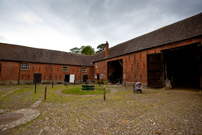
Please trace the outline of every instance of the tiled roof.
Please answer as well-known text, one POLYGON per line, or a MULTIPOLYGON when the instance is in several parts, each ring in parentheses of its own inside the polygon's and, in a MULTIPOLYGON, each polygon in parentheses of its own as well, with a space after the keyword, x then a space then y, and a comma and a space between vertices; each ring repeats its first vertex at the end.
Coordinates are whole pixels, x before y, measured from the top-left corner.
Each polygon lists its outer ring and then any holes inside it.
POLYGON ((195 37, 200 36, 202 35, 202 13, 196 15, 186 19, 167 26, 156 30, 147 34, 143 35, 125 42, 117 45, 109 49, 109 56, 106 58, 105 57, 105 53, 104 51, 100 53, 94 55, 95 58, 93 62, 99 61, 104 59, 107 59, 119 56, 130 53, 147 49, 163 45, 169 44, 175 42, 180 41, 191 38, 195 37))
POLYGON ((111 48, 109 48, 109 55, 106 59, 105 56, 105 52, 103 51, 98 53, 91 56, 87 55, 75 54, 66 52, 49 50, 43 49, 39 49, 21 46, 2 43, 0 43, 0 60, 22 61, 31 62, 41 63, 62 64, 72 65, 89 66, 93 66, 92 62, 95 62, 115 57, 120 56, 134 52, 143 50, 172 43, 188 39, 199 36, 202 36, 202 13, 199 14, 186 19, 167 26, 156 30, 147 34, 138 37, 117 45, 111 48))
POLYGON ((66 52, 49 50, 43 49, 39 49, 28 47, 21 46, 17 45, 6 44, 4 43, 0 43, 0 60, 9 60, 13 61, 30 62, 42 63, 59 64, 74 65, 89 66, 93 66, 91 62, 92 62, 93 57, 92 57, 88 55, 75 54, 66 52))

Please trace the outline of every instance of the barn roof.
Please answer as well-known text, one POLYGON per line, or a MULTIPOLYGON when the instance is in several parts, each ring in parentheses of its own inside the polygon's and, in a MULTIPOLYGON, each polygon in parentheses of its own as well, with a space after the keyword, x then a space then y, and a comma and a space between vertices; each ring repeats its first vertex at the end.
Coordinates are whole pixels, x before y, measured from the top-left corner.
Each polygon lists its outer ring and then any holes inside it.
POLYGON ((83 66, 93 66, 92 62, 95 62, 111 58, 116 57, 135 52, 164 45, 188 39, 199 36, 202 36, 202 13, 196 15, 186 19, 167 26, 161 28, 141 36, 135 38, 125 42, 119 44, 109 49, 109 55, 106 59, 104 51, 98 53, 91 56, 87 55, 75 54, 66 52, 49 50, 43 49, 39 49, 28 47, 23 46, 0 43, 0 60, 22 61, 27 62, 45 63, 56 64, 76 65, 83 66))
POLYGON ((66 52, 49 50, 44 49, 40 49, 28 47, 23 46, 0 43, 0 60, 8 60, 13 61, 30 62, 43 63, 58 64, 73 65, 88 66, 93 66, 91 62, 93 57, 92 57, 88 55, 75 54, 66 52))
POLYGON ((196 15, 186 19, 167 26, 161 28, 144 35, 138 37, 122 43, 115 46, 111 48, 109 48, 109 55, 106 59, 105 57, 105 53, 104 51, 100 53, 94 55, 94 62, 119 56, 134 52, 143 50, 151 48, 168 44, 199 36, 201 36, 202 34, 202 13, 196 15))

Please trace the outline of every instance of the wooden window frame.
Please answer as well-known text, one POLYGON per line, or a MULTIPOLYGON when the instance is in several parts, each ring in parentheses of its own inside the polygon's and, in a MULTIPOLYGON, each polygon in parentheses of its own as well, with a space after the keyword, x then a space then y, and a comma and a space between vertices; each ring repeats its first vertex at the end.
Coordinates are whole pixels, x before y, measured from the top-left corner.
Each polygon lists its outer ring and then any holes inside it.
POLYGON ((69 67, 67 66, 63 66, 62 69, 62 71, 67 72, 69 71, 69 67))
POLYGON ((87 72, 87 68, 86 67, 82 67, 82 72, 87 72))
POLYGON ((98 68, 98 63, 96 61, 95 66, 95 68, 98 68))
POLYGON ((30 70, 30 64, 22 63, 20 69, 23 70, 30 70))

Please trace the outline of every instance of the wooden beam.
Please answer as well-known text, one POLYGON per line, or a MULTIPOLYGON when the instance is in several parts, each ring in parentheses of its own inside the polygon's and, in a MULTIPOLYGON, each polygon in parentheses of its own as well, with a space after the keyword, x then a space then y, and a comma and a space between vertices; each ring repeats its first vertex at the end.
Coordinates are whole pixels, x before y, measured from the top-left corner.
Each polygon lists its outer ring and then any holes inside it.
POLYGON ((120 65, 123 67, 122 63, 119 61, 120 65))

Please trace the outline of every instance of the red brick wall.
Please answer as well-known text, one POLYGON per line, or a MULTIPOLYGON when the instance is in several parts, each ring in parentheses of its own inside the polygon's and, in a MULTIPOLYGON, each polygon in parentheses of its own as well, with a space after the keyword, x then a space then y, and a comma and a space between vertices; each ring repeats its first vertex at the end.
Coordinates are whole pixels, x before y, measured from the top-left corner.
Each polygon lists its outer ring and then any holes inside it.
POLYGON ((197 37, 199 38, 189 39, 191 40, 182 41, 154 48, 141 51, 114 58, 102 61, 96 62, 98 63, 98 67, 96 70, 96 68, 94 69, 96 74, 97 73, 104 74, 104 81, 108 80, 107 79, 107 62, 122 59, 123 61, 123 82, 132 82, 141 81, 139 82, 147 83, 147 54, 155 53, 159 53, 163 50, 180 47, 183 46, 193 44, 202 41, 202 37, 197 37))
MULTIPOLYGON (((100 73, 98 74, 103 74, 103 80, 106 81, 107 79, 107 62, 122 59, 123 61, 123 82, 134 82, 139 81, 145 83, 147 83, 147 54, 154 53, 158 53, 162 51, 162 50, 174 48, 192 44, 202 41, 202 37, 197 37, 199 38, 195 38, 184 41, 182 41, 158 47, 137 52, 118 57, 106 60, 100 61, 98 63, 98 68, 92 67, 87 67, 87 72, 85 73, 81 72, 82 67, 80 66, 68 66, 70 71, 66 72, 62 71, 62 67, 66 65, 49 64, 29 63, 27 64, 30 64, 30 70, 20 70, 20 82, 33 82, 35 72, 36 73, 41 73, 42 75, 42 81, 48 81, 63 82, 65 74, 75 74, 76 79, 75 77, 76 82, 82 82, 83 80, 83 75, 88 75, 88 80, 91 81, 95 81, 98 79, 95 79, 95 74, 100 73)), ((17 62, 0 61, 2 65, 0 79, 0 83, 9 82, 12 80, 16 83, 18 81, 19 69, 19 63, 17 62)))
MULTIPOLYGON (((34 74, 38 73, 42 74, 42 79, 41 77, 42 82, 48 82, 52 81, 57 82, 63 82, 64 80, 65 74, 75 74, 75 79, 77 83, 79 83, 83 81, 83 75, 88 75, 88 81, 93 81, 93 67, 85 67, 87 68, 87 72, 82 72, 82 67, 80 66, 71 66, 65 65, 47 64, 32 63, 20 62, 23 63, 29 64, 30 68, 29 70, 20 70, 20 83, 25 83, 30 82, 28 83, 33 83, 34 78, 34 74), (68 72, 62 71, 62 67, 64 66, 68 66, 69 71, 68 72)), ((0 78, 0 82, 9 83, 10 81, 11 80, 16 81, 12 83, 17 83, 18 79, 19 71, 19 62, 12 62, 0 61, 0 62, 2 65, 0 78)))
POLYGON ((0 61, 1 65, 1 68, 0 81, 4 81, 2 82, 8 81, 10 84, 10 81, 14 81, 17 82, 18 80, 19 67, 19 63, 15 62, 10 62, 0 61))

